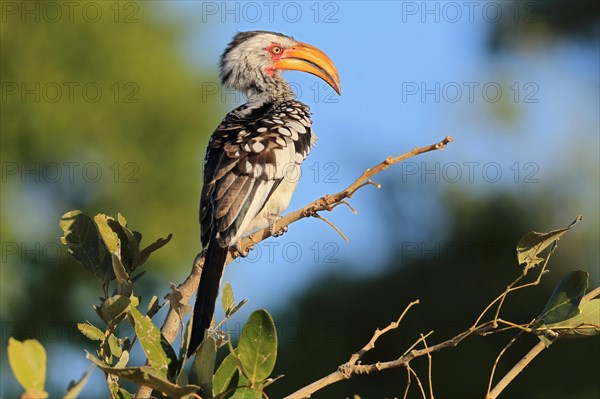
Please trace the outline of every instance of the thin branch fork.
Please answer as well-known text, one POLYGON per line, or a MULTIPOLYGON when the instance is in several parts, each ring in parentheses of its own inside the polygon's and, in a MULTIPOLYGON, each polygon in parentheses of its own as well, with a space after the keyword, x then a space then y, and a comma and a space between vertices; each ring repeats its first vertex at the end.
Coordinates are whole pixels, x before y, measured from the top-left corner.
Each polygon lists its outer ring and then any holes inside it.
MULTIPOLYGON (((310 398, 312 394, 327 386, 360 374, 369 374, 392 368, 405 367, 415 378, 422 392, 424 393, 422 385, 419 378, 410 366, 410 362, 416 358, 426 356, 430 358, 431 353, 437 352, 450 347, 455 347, 463 340, 473 334, 480 335, 494 328, 491 324, 483 326, 474 330, 469 329, 461 333, 450 339, 432 346, 427 345, 425 339, 434 332, 423 335, 411 346, 407 352, 397 359, 383 362, 378 362, 371 364, 360 364, 359 360, 366 352, 374 347, 374 343, 381 335, 397 327, 391 327, 397 322, 394 322, 384 329, 376 331, 370 341, 360 350, 351 356, 350 361, 338 367, 336 371, 308 385, 285 397, 285 399, 301 399, 310 398), (412 349, 421 342, 425 345, 423 349, 412 349), (350 364, 353 360, 355 364, 350 364)), ((419 301, 414 301, 405 310, 403 314, 412 306, 419 301)), ((430 384, 429 388, 431 394, 433 391, 431 384, 431 375, 429 380, 430 384)))
MULTIPOLYGON (((348 205, 345 199, 350 198, 361 188, 367 185, 373 185, 380 187, 377 183, 371 182, 371 178, 389 167, 402 161, 424 153, 443 149, 445 146, 453 141, 453 137, 448 136, 439 142, 428 146, 415 148, 410 151, 396 157, 387 157, 385 160, 374 167, 366 170, 351 184, 340 192, 322 197, 303 207, 284 216, 275 222, 275 231, 279 231, 293 223, 301 219, 315 215, 318 211, 330 211, 340 204, 345 203, 348 205)), ((242 252, 271 236, 270 229, 266 228, 253 233, 243 239, 240 245, 240 249, 242 252)), ((229 262, 236 258, 240 254, 232 251, 229 255, 227 261, 229 262)), ((351 206, 352 212, 356 212, 351 206)))
POLYGON ((353 354, 349 360, 345 365, 341 366, 343 372, 349 368, 343 366, 349 366, 356 365, 359 361, 364 355, 366 353, 374 348, 375 344, 379 337, 380 337, 389 331, 397 328, 405 315, 412 306, 419 304, 419 300, 412 301, 414 302, 409 303, 398 319, 397 321, 391 323, 383 329, 376 329, 370 341, 360 350, 353 354))

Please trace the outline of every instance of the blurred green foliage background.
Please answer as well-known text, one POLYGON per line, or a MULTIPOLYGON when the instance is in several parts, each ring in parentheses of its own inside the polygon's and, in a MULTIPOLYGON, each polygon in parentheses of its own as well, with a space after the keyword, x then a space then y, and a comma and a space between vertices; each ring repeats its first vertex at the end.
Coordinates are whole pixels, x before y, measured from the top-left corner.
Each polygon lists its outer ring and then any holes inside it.
MULTIPOLYGON (((170 281, 180 282, 200 248, 197 213, 203 153, 209 135, 232 104, 203 100, 202 82, 217 82, 216 58, 194 64, 186 54, 190 35, 205 32, 203 41, 211 41, 211 27, 192 17, 183 18, 168 2, 79 2, 72 22, 64 13, 59 24, 20 15, 22 5, 41 10, 45 2, 3 2, 0 35, 2 96, 0 114, 2 178, 2 251, 0 321, 2 326, 1 397, 18 396, 18 387, 7 369, 5 350, 7 339, 37 337, 48 349, 52 371, 48 391, 59 396, 70 379, 78 377, 87 364, 80 349, 88 344, 77 333, 75 323, 85 320, 98 321, 90 305, 101 292, 95 280, 69 258, 59 242, 58 220, 63 213, 77 208, 87 213, 124 214, 133 228, 144 233, 144 244, 173 232, 174 240, 152 257, 142 282, 148 300, 151 294, 165 295, 170 281), (100 8, 103 16, 92 24, 78 13, 90 3, 89 13, 100 8)), ((382 239, 391 249, 378 266, 358 264, 349 256, 308 285, 307 291, 272 300, 281 303, 274 316, 283 342, 275 372, 286 377, 272 386, 271 397, 279 397, 330 372, 368 341, 374 329, 393 321, 409 301, 419 298, 423 304, 413 309, 399 330, 386 336, 365 361, 388 360, 401 354, 421 332, 437 331, 429 340, 435 343, 463 330, 518 273, 514 249, 519 238, 529 230, 543 231, 563 227, 576 216, 573 204, 587 203, 592 211, 576 229, 566 235, 552 261, 553 271, 542 286, 514 295, 506 305, 507 319, 526 323, 540 311, 555 285, 566 272, 580 267, 590 272, 592 285, 598 285, 598 204, 589 204, 598 194, 598 159, 577 159, 577 146, 587 146, 585 142, 564 149, 568 159, 556 159, 563 172, 524 192, 500 186, 473 192, 457 186, 400 184, 399 172, 390 171, 381 181, 384 189, 368 194, 362 209, 372 221, 350 219, 367 231, 370 240, 382 239), (408 235, 390 215, 431 226, 434 250, 408 255, 400 245, 408 235), (432 196, 444 203, 444 226, 419 206, 432 196), (378 271, 368 275, 347 271, 372 268, 378 271), (576 170, 580 180, 568 178, 576 170)), ((509 398, 599 398, 598 363, 600 348, 598 338, 560 342, 538 358, 505 392, 509 398)), ((584 42, 591 54, 598 54, 598 7, 595 2, 552 2, 537 2, 542 26, 494 25, 487 46, 490 58, 509 53, 525 42, 540 40, 546 47, 567 41, 584 42), (568 15, 569 24, 557 16, 568 15)), ((494 358, 510 337, 502 335, 469 340, 459 347, 434 356, 434 392, 441 398, 482 397, 494 358)), ((399 396, 404 391, 405 371, 400 369, 343 382, 315 396, 319 398, 346 397, 358 392, 363 398, 399 396)), ((371 165, 399 147, 385 141, 377 158, 355 155, 352 160, 333 150, 327 156, 348 165, 356 158, 371 165)), ((528 336, 505 356, 500 373, 525 353, 536 340, 528 336)), ((494 105, 495 115, 508 125, 516 115, 502 103, 494 105)), ((104 396, 101 378, 83 391, 90 397, 104 396)), ((381 115, 359 115, 349 106, 346 120, 379 119, 381 115)), ((325 230, 318 222, 308 221, 306 229, 325 230)), ((417 372, 425 372, 425 359, 414 362, 417 372)), ((581 133, 597 142, 598 130, 581 133)), ((453 143, 443 154, 452 160, 453 143)), ((226 26, 229 37, 237 28, 226 26)), ((518 108, 517 116, 528 112, 518 108)))
MULTIPOLYGON (((189 261, 199 250, 198 229, 193 217, 197 212, 203 154, 202 149, 221 112, 220 104, 198 103, 200 82, 207 78, 208 74, 183 63, 178 44, 185 30, 160 16, 167 11, 164 3, 141 8, 135 17, 146 23, 115 23, 108 3, 102 8, 105 16, 96 23, 90 23, 81 18, 74 18, 74 22, 57 24, 25 23, 9 18, 2 28, 2 66, 3 92, 8 98, 2 105, 2 160, 6 174, 2 192, 3 214, 2 234, 4 242, 43 243, 51 255, 53 247, 47 243, 58 243, 57 217, 72 209, 84 209, 91 214, 124 212, 149 241, 172 232, 175 237, 168 250, 157 256, 155 272, 167 273, 169 266, 189 261), (21 84, 34 93, 23 95, 21 84), (14 83, 19 94, 9 95, 14 83), (57 95, 60 101, 51 102, 57 95)), ((3 301, 2 315, 10 320, 35 320, 41 323, 71 321, 81 310, 69 306, 86 281, 66 256, 48 265, 32 247, 31 259, 25 259, 21 268, 5 267, 2 282, 3 301), (24 301, 32 300, 31 312, 23 311, 24 301), (53 300, 44 300, 37 295, 50 296, 53 300)), ((121 7, 121 18, 127 15, 121 7)), ((152 277, 161 280, 165 274, 152 277)))

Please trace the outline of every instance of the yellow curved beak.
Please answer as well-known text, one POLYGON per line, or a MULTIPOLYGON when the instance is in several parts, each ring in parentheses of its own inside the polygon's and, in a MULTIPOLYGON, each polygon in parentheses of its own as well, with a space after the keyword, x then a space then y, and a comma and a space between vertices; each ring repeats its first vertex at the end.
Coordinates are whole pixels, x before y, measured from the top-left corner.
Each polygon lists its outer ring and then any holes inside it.
POLYGON ((290 48, 284 50, 280 59, 273 65, 272 69, 293 70, 304 71, 312 74, 322 79, 326 82, 341 96, 341 89, 339 76, 336 67, 327 55, 317 48, 305 43, 299 43, 290 48))

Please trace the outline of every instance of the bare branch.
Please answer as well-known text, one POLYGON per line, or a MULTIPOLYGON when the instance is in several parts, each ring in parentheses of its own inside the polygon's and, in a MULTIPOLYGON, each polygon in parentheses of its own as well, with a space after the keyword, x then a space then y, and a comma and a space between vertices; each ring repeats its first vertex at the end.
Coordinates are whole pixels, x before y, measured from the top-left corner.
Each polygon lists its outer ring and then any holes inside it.
MULTIPOLYGON (((419 147, 396 157, 389 157, 374 167, 366 170, 351 184, 343 190, 337 193, 331 195, 327 195, 295 211, 289 213, 276 221, 274 230, 278 231, 303 218, 314 215, 316 212, 325 211, 330 211, 344 200, 353 196, 355 192, 366 185, 374 185, 379 188, 381 186, 371 181, 370 178, 391 166, 405 160, 424 153, 443 149, 445 146, 453 141, 452 137, 448 136, 439 142, 429 146, 419 147)), ((260 242, 271 236, 270 228, 265 228, 250 235, 243 239, 240 245, 241 251, 245 250, 250 246, 260 242)), ((239 254, 230 251, 228 262, 236 258, 239 254)))
MULTIPOLYGON (((276 221, 274 231, 278 231, 301 219, 314 215, 320 211, 330 211, 340 204, 345 204, 355 213, 354 209, 345 199, 350 198, 359 189, 365 185, 381 186, 373 182, 369 179, 392 165, 412 157, 428 152, 442 149, 449 143, 453 141, 452 137, 448 136, 441 141, 433 145, 417 148, 393 158, 389 157, 373 168, 365 170, 353 183, 343 190, 333 195, 327 195, 287 215, 276 221)), ((199 253, 194 260, 191 273, 178 288, 182 294, 182 303, 188 303, 198 286, 204 260, 203 253, 199 253)), ((182 321, 176 311, 171 306, 161 328, 161 332, 169 343, 175 342, 182 321)), ((271 229, 267 227, 244 238, 238 248, 243 252, 251 248, 256 244, 271 236, 271 229)), ((150 398, 151 389, 142 385, 136 395, 136 399, 150 398)), ((239 251, 231 250, 225 263, 229 263, 239 256, 239 251)), ((344 237, 343 233, 332 224, 321 216, 317 216, 331 225, 344 237)))
MULTIPOLYGON (((350 366, 349 362, 342 365, 334 372, 300 389, 286 397, 285 399, 298 399, 309 398, 312 394, 325 387, 332 384, 352 377, 361 374, 369 374, 380 371, 400 367, 409 367, 409 363, 416 358, 428 355, 450 347, 455 347, 464 339, 473 334, 480 335, 492 329, 491 322, 475 330, 469 329, 444 342, 422 349, 414 349, 395 360, 364 365, 359 363, 350 366)), ((430 333, 419 338, 417 342, 421 342, 432 333, 430 333)), ((413 374, 419 383, 418 376, 413 374)), ((354 354, 351 359, 355 358, 354 354)))

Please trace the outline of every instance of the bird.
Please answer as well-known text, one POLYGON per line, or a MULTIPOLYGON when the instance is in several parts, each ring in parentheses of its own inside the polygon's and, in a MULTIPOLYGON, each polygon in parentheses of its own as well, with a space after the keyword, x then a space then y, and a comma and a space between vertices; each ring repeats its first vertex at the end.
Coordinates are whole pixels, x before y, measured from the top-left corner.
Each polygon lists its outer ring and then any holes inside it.
POLYGON ((281 74, 284 70, 303 71, 319 77, 341 96, 340 80, 337 69, 329 57, 317 48, 280 33, 258 30, 237 33, 226 47, 220 59, 220 76, 222 86, 240 91, 245 95, 246 103, 229 112, 215 130, 209 140, 204 161, 204 172, 199 215, 202 245, 205 251, 205 257, 195 302, 187 358, 191 357, 205 338, 206 331, 210 328, 226 259, 230 248, 239 248, 240 239, 255 230, 269 226, 271 235, 275 236, 284 233, 275 231, 275 222, 288 206, 298 181, 296 172, 317 141, 311 127, 311 113, 309 107, 298 100, 289 83, 281 74))

